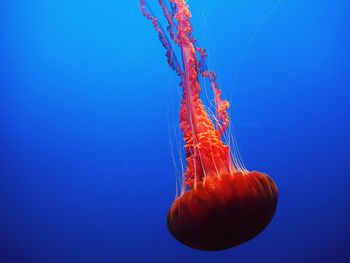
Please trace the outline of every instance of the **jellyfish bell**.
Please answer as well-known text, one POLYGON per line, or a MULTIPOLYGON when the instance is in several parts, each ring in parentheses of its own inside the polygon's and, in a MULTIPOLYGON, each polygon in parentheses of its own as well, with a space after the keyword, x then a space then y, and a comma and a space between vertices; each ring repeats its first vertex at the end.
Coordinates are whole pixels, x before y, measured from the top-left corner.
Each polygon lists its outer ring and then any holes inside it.
POLYGON ((197 183, 196 187, 191 190, 184 192, 181 196, 176 198, 169 210, 167 217, 167 225, 170 232, 177 240, 186 245, 196 249, 213 251, 227 249, 241 244, 253 238, 257 235, 268 225, 276 210, 278 195, 277 187, 270 177, 265 174, 255 171, 250 172, 237 172, 231 175, 227 174, 216 176, 207 177, 202 181, 197 183))
POLYGON ((175 199, 169 210, 167 217, 167 225, 170 232, 177 240, 190 247, 203 250, 222 250, 241 244, 251 239, 261 232, 268 224, 272 218, 276 209, 278 196, 277 187, 271 178, 265 174, 256 171, 250 172, 243 167, 235 153, 237 149, 231 147, 222 139, 230 123, 228 112, 229 102, 221 98, 221 93, 216 80, 216 73, 207 68, 206 53, 204 49, 197 46, 196 42, 192 35, 192 27, 190 21, 191 14, 185 0, 158 0, 168 24, 167 29, 168 33, 162 28, 157 19, 149 8, 145 0, 140 0, 140 5, 143 15, 151 21, 158 34, 159 39, 166 50, 169 65, 181 79, 182 95, 180 110, 180 125, 184 138, 186 157, 186 169, 182 176, 183 181, 181 195, 175 199), (200 76, 208 80, 214 97, 215 111, 215 116, 210 116, 205 107, 200 97, 201 89, 199 82, 200 76), (181 60, 177 59, 172 47, 174 43, 181 49, 181 60))

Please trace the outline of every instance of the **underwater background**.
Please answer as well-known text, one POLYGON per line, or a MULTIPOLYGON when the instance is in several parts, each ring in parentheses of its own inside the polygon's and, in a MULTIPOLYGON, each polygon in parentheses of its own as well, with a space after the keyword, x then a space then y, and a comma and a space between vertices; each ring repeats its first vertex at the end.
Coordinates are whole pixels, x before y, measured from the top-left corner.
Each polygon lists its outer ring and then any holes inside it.
MULTIPOLYGON (((0 263, 123 262, 255 262, 349 262, 350 216, 350 135, 350 2, 345 0, 281 0, 248 1, 188 0, 193 17, 194 36, 207 51, 209 65, 216 70, 223 97, 231 101, 231 118, 242 157, 247 168, 268 173, 279 187, 279 203, 274 219, 260 235, 239 247, 219 252, 202 252, 185 247, 170 235, 166 227, 166 213, 175 196, 175 170, 172 158, 179 157, 171 151, 179 99, 179 81, 167 65, 164 51, 150 23, 140 13, 138 1, 14 0, 0 2, 0 263)), ((156 14, 161 14, 156 1, 148 0, 156 14)))

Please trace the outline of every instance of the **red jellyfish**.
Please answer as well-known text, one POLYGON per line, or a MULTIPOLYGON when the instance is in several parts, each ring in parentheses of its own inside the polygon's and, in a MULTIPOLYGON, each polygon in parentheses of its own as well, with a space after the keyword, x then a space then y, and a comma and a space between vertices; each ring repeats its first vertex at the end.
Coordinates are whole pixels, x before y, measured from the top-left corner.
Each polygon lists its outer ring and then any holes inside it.
POLYGON ((184 136, 187 167, 183 175, 185 186, 179 197, 177 196, 170 208, 167 217, 167 225, 170 232, 177 240, 186 245, 195 249, 214 251, 230 248, 241 244, 251 239, 260 233, 268 224, 272 218, 277 207, 278 191, 276 185, 270 177, 263 173, 255 171, 248 171, 242 167, 233 153, 235 149, 230 149, 229 145, 224 143, 222 138, 229 124, 229 118, 228 113, 229 103, 221 98, 221 92, 217 85, 215 72, 208 70, 205 60, 206 56, 205 50, 197 46, 196 42, 192 35, 192 27, 190 21, 191 14, 185 0, 158 0, 168 24, 166 32, 161 26, 147 4, 145 0, 140 0, 140 5, 143 15, 151 21, 158 34, 161 43, 165 47, 169 65, 179 75, 183 92, 180 109, 180 127, 184 136), (200 97, 201 88, 199 82, 199 75, 207 79, 214 94, 215 110, 216 117, 212 120, 206 110, 200 97), (182 59, 180 64, 173 51, 172 43, 179 47, 182 59))

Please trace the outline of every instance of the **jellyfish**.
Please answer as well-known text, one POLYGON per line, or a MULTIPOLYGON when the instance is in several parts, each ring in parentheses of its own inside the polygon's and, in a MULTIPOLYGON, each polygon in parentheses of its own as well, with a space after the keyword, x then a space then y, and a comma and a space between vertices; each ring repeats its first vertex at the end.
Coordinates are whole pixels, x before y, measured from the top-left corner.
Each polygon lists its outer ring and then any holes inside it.
POLYGON ((235 154, 235 150, 222 139, 229 125, 229 102, 223 98, 217 82, 216 73, 207 67, 205 49, 198 46, 192 34, 191 15, 188 5, 185 0, 159 0, 158 2, 168 24, 165 30, 145 0, 140 0, 140 7, 144 16, 151 21, 158 34, 159 40, 166 50, 167 62, 179 77, 182 94, 179 116, 183 136, 186 159, 186 168, 182 176, 183 188, 180 194, 176 196, 167 214, 167 227, 173 237, 183 244, 195 249, 211 251, 227 249, 244 243, 252 239, 265 229, 273 217, 277 206, 278 190, 273 180, 267 175, 261 172, 248 170, 242 166, 235 154), (212 91, 215 108, 215 117, 211 118, 201 98, 200 76, 207 80, 212 91), (179 48, 182 60, 178 59, 174 51, 173 44, 179 48))

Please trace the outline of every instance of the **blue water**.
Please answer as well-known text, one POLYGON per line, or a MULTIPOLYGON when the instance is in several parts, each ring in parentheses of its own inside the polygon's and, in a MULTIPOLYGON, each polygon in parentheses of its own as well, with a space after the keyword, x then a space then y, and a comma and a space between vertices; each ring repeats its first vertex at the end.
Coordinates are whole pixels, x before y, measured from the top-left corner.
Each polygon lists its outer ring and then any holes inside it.
MULTIPOLYGON (((349 189, 350 105, 350 2, 345 0, 332 1, 320 0, 283 0, 276 6, 276 0, 216 1, 190 0, 196 38, 208 49, 208 61, 217 71, 224 96, 230 99, 232 120, 242 156, 248 169, 266 172, 276 181, 280 192, 279 205, 274 219, 265 231, 253 240, 236 248, 220 252, 201 252, 185 247, 172 238, 165 226, 165 215, 175 195, 174 169, 169 148, 169 128, 175 123, 168 110, 178 108, 177 89, 178 80, 170 73, 163 50, 151 25, 140 13, 137 1, 14 0, 0 2, 0 257, 0 263, 135 262, 277 262, 325 262, 350 262, 349 242, 350 234, 350 193, 349 189)), ((156 2, 149 0, 152 6, 159 15, 156 2)))

